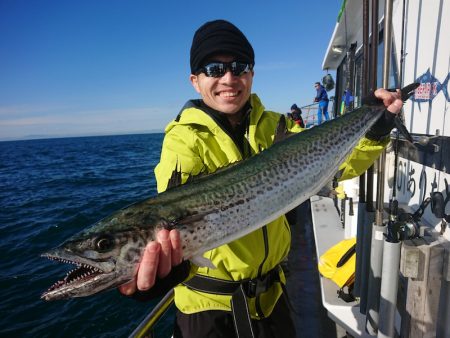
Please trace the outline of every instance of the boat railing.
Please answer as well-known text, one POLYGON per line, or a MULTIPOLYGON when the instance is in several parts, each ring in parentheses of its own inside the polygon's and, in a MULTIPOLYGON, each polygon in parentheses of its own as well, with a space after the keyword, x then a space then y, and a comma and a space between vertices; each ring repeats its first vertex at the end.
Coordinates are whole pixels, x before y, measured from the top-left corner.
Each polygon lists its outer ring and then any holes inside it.
MULTIPOLYGON (((318 108, 318 103, 314 103, 300 107, 306 128, 309 128, 314 126, 318 124, 318 118, 317 114, 318 108)), ((334 118, 333 117, 333 100, 330 100, 329 103, 328 110, 330 119, 334 118)))
POLYGON ((172 288, 160 301, 151 311, 141 322, 136 328, 129 336, 129 338, 153 338, 153 330, 155 326, 164 315, 169 309, 173 303, 174 299, 174 291, 172 288))

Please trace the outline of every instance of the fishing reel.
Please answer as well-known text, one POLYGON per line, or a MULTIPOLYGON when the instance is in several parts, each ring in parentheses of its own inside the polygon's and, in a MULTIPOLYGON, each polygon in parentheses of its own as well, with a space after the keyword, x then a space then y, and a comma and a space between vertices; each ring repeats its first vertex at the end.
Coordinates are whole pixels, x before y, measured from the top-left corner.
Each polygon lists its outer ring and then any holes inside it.
POLYGON ((420 218, 415 217, 415 214, 407 213, 400 213, 397 218, 394 218, 388 221, 387 228, 386 226, 387 231, 385 236, 388 242, 396 243, 404 240, 416 238, 420 236, 420 218))
POLYGON ((392 232, 391 237, 393 242, 403 241, 404 240, 416 238, 420 236, 420 224, 419 220, 415 218, 413 214, 405 213, 399 215, 399 219, 396 221, 392 221, 393 223, 391 227, 388 225, 387 230, 388 228, 388 235, 387 237, 389 242, 389 233, 392 232))
POLYGON ((413 214, 405 212, 398 214, 398 201, 391 201, 390 211, 392 216, 388 223, 386 237, 387 241, 394 242, 402 241, 403 240, 416 238, 420 236, 420 222, 426 208, 430 205, 431 211, 435 217, 442 220, 441 225, 441 235, 446 229, 447 225, 450 221, 450 214, 445 214, 446 207, 450 200, 450 189, 447 180, 444 179, 446 196, 444 199, 442 192, 435 191, 430 193, 430 196, 423 200, 420 206, 413 214))
POLYGON ((450 190, 449 185, 446 178, 445 180, 444 178, 446 196, 444 200, 443 194, 440 192, 431 192, 431 210, 435 217, 441 219, 441 228, 440 232, 441 236, 445 231, 450 220, 450 214, 446 214, 445 212, 447 204, 450 202, 450 190))
POLYGON ((416 238, 420 236, 420 221, 423 214, 426 208, 431 202, 431 197, 427 197, 429 198, 424 199, 418 209, 414 213, 410 213, 404 212, 398 213, 398 200, 391 201, 390 211, 391 217, 387 225, 386 241, 396 243, 404 240, 416 238))

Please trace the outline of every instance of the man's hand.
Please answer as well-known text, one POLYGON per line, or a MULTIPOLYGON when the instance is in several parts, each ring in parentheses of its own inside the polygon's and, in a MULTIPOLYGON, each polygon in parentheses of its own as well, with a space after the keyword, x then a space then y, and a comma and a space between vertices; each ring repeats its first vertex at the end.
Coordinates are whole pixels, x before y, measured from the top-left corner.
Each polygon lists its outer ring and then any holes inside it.
POLYGON ((377 98, 382 100, 387 110, 391 113, 396 114, 400 113, 401 110, 403 105, 403 102, 401 98, 401 94, 399 89, 398 88, 396 92, 391 92, 384 89, 377 89, 374 93, 374 94, 377 98))
MULTIPOLYGON (((371 95, 369 95, 368 100, 372 100, 372 102, 374 97, 378 100, 382 100, 386 110, 374 125, 370 128, 366 134, 366 138, 373 140, 378 141, 388 136, 395 125, 395 118, 397 114, 401 111, 403 104, 401 97, 401 93, 400 89, 395 92, 388 91, 384 89, 378 89, 371 95)), ((363 103, 367 99, 363 98, 363 103)))
POLYGON ((119 291, 123 294, 128 296, 134 294, 136 290, 145 291, 153 287, 155 283, 156 277, 163 278, 169 274, 173 266, 179 265, 182 261, 182 255, 181 240, 179 232, 176 230, 162 230, 157 233, 157 237, 156 241, 149 242, 146 247, 141 261, 137 267, 136 275, 133 280, 119 287, 119 291))

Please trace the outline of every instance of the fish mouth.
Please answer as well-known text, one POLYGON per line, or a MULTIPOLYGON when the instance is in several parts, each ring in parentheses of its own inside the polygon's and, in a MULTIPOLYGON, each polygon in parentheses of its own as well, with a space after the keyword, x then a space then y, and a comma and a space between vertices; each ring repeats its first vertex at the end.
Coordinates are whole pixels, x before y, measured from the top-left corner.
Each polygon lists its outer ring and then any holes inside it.
POLYGON ((98 267, 89 264, 84 262, 82 263, 77 261, 48 254, 44 254, 41 256, 47 258, 50 260, 68 264, 75 265, 75 268, 69 271, 63 279, 56 282, 46 291, 41 295, 41 299, 48 300, 46 301, 83 296, 90 294, 89 289, 94 289, 96 288, 91 286, 97 284, 113 273, 107 273, 98 267))

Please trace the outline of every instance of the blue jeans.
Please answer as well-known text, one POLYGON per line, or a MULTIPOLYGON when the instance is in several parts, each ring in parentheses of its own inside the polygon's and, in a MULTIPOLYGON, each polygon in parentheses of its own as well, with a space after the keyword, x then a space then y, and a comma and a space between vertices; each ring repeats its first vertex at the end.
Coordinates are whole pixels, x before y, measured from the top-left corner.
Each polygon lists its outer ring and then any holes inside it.
POLYGON ((318 111, 318 124, 320 125, 322 122, 322 114, 327 122, 329 120, 328 107, 328 101, 321 101, 319 102, 318 111))

